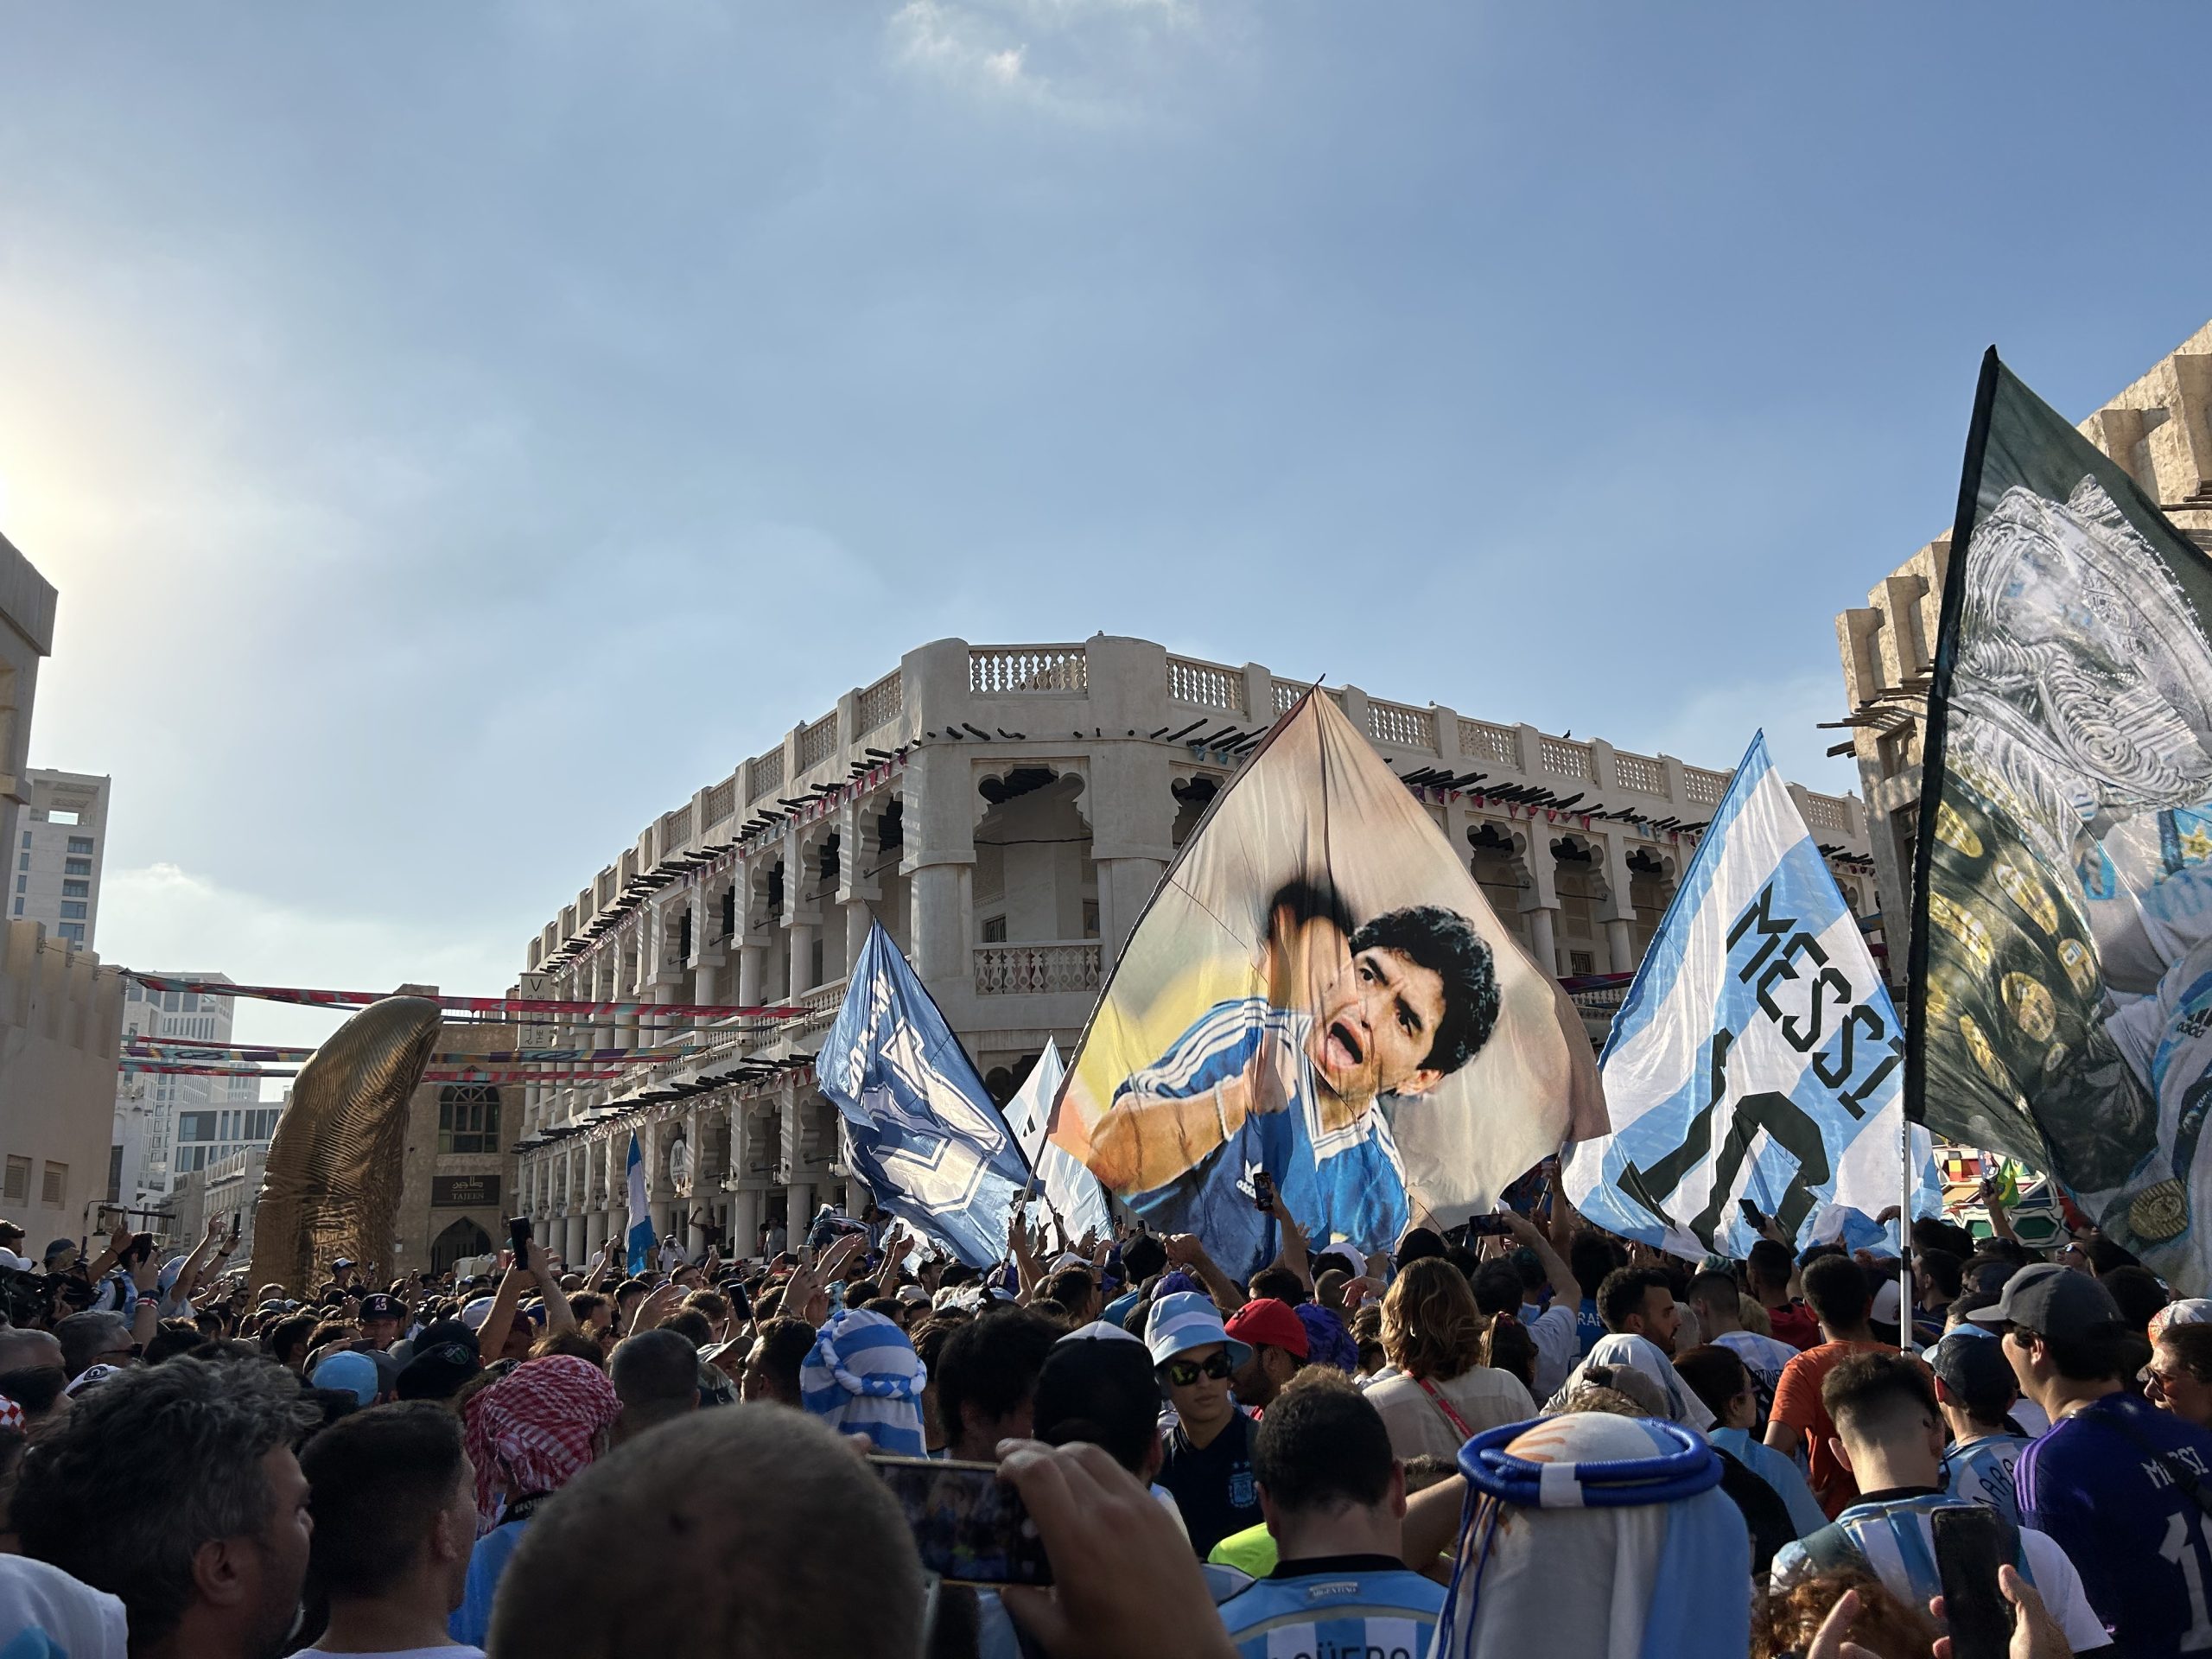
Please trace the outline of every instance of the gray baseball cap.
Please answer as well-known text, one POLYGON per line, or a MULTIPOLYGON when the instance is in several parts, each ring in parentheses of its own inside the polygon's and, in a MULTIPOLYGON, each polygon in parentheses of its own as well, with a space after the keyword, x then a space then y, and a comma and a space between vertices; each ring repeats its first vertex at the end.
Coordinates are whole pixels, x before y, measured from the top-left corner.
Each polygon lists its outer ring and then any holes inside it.
POLYGON ((2058 1263, 2038 1263, 2021 1269, 2008 1281, 1996 1302, 1974 1310, 1968 1316, 1978 1320, 2011 1324, 2040 1336, 2064 1339, 2097 1335, 2125 1325, 2122 1314, 2108 1291, 2093 1277, 2058 1263))

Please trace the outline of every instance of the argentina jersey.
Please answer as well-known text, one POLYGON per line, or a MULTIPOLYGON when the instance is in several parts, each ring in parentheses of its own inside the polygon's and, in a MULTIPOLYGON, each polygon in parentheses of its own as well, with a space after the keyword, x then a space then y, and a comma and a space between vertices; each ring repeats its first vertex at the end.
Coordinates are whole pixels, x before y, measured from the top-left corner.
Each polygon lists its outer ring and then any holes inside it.
POLYGON ((1365 1251, 1387 1248, 1405 1230, 1408 1215, 1404 1175, 1394 1140, 1378 1104, 1371 1104, 1349 1124, 1331 1130, 1319 1122, 1317 1080, 1305 1046, 1313 1022, 1310 1015, 1254 998, 1218 1003, 1192 1026, 1158 1063, 1127 1078, 1114 1097, 1196 1098, 1244 1072, 1264 1046, 1275 1051, 1269 1058, 1289 1060, 1289 1099, 1284 1111, 1249 1116, 1229 1140, 1173 1180, 1127 1200, 1156 1229, 1196 1233, 1224 1269, 1242 1281, 1265 1265, 1275 1252, 1274 1224, 1255 1207, 1255 1177, 1265 1172, 1316 1249, 1343 1242, 1365 1251))
POLYGON ((1229 1636, 1243 1659, 1424 1659, 1446 1597, 1445 1587, 1407 1569, 1362 1567, 1348 1570, 1262 1580, 1219 1606, 1229 1636))
POLYGON ((2022 1451, 2031 1443, 2027 1437, 2000 1433, 1979 1438, 1951 1446, 1943 1456, 1941 1478, 1947 1495, 1993 1510, 2015 1526, 2019 1522, 2013 1469, 2022 1451))
MULTIPOLYGON (((1930 1599, 1942 1593, 1929 1516, 1934 1510, 1957 1504, 1959 1499, 1942 1493, 1848 1506, 1829 1525, 1777 1552, 1771 1565, 1771 1583, 1778 1591, 1804 1577, 1841 1570, 1869 1571, 1907 1607, 1925 1607, 1930 1599)), ((2013 1564, 2031 1584, 2037 1580, 2022 1535, 2015 1530, 2013 1564)))

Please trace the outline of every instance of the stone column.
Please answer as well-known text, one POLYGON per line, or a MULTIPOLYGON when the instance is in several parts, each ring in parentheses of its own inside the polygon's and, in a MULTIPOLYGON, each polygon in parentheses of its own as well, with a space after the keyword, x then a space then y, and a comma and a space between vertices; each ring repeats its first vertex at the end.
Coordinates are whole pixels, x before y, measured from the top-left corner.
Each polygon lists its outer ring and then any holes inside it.
POLYGON ((786 1208, 790 1247, 795 1250, 803 1247, 807 1230, 813 1217, 815 1207, 814 1190, 811 1182, 794 1181, 786 1186, 786 1208))
POLYGON ((788 924, 787 933, 789 959, 788 981, 793 998, 804 991, 815 988, 813 969, 813 950, 818 931, 816 921, 794 918, 788 924))
POLYGON ((912 955, 924 981, 963 987, 972 983, 971 951, 974 942, 971 891, 966 878, 974 860, 974 827, 980 807, 965 751, 957 746, 942 745, 924 747, 911 757, 901 793, 905 843, 902 868, 910 877, 912 955))
POLYGON ((586 1257, 596 1253, 604 1246, 608 1235, 609 1212, 603 1205, 588 1211, 584 1216, 584 1251, 586 1257))
MULTIPOLYGON (((1600 917, 1605 925, 1612 972, 1632 973, 1637 963, 1633 933, 1632 875, 1627 866, 1628 849, 1625 836, 1618 834, 1606 836, 1602 842, 1608 896, 1600 917)), ((1605 756, 1610 770, 1611 753, 1609 748, 1605 756)))
POLYGON ((762 1006, 766 952, 766 944, 748 939, 741 942, 739 949, 737 1003, 744 1007, 762 1006))
POLYGON ((1557 955, 1553 919, 1556 906, 1527 906, 1530 950, 1540 966, 1548 974, 1557 975, 1557 955))
POLYGON ((588 1260, 591 1247, 588 1244, 585 1218, 581 1213, 569 1213, 561 1222, 564 1259, 573 1267, 580 1268, 588 1260))
POLYGON ((757 1246, 757 1235, 761 1217, 763 1194, 755 1190, 741 1190, 730 1196, 730 1252, 739 1257, 751 1257, 757 1246))
POLYGON ((1560 973, 1554 923, 1560 903, 1556 884, 1557 861, 1550 849, 1547 827, 1532 820, 1526 826, 1527 851, 1523 861, 1532 880, 1523 893, 1521 908, 1528 915, 1530 952, 1547 973, 1556 976, 1560 973))

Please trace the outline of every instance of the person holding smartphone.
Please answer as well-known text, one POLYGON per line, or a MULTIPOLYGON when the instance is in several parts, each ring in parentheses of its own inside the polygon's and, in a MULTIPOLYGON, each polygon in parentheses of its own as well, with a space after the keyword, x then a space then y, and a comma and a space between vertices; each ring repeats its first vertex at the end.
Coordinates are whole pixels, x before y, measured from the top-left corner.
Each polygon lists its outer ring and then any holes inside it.
MULTIPOLYGON (((1778 1593, 1818 1574, 1852 1572, 1872 1575, 1907 1607, 1923 1608, 1943 1592, 1931 1518, 1940 1510, 1974 1507, 1940 1490, 1940 1461, 1946 1430, 1927 1368, 1910 1355, 1873 1350, 1849 1354, 1835 1365, 1821 1384, 1822 1402, 1834 1421, 1842 1458, 1859 1482, 1859 1494, 1829 1524, 1777 1552, 1770 1570, 1770 1587, 1778 1593)), ((2015 1531, 2012 1565, 2031 1585, 2077 1656, 2108 1648, 2113 1641, 2084 1591, 2082 1575, 2058 1541, 2029 1525, 2015 1531)))

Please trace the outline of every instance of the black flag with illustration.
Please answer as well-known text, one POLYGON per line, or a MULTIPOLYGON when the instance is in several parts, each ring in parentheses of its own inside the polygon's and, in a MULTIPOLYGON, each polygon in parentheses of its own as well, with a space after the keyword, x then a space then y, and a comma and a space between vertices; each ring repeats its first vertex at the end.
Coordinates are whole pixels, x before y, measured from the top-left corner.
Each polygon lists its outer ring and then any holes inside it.
POLYGON ((2197 1212, 2207 1194, 2199 1146, 2212 1084, 2212 564, 2127 474, 2014 378, 1991 352, 1979 386, 1947 574, 1924 747, 1912 939, 1908 1112, 1949 1139, 2012 1154, 2056 1176, 2107 1235, 2193 1294, 2205 1290, 2212 1256, 2197 1212))

